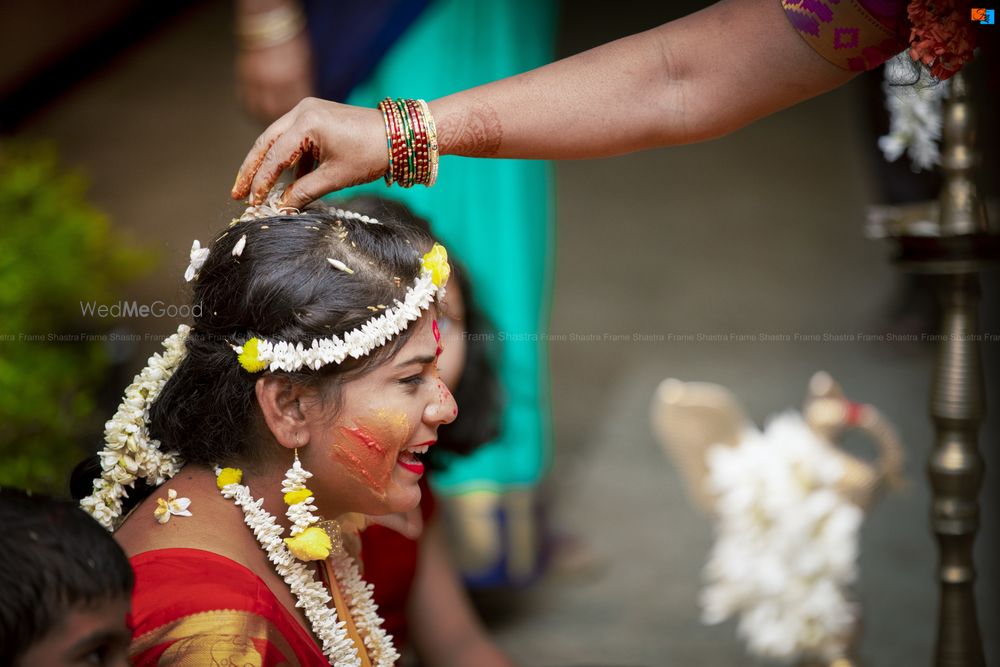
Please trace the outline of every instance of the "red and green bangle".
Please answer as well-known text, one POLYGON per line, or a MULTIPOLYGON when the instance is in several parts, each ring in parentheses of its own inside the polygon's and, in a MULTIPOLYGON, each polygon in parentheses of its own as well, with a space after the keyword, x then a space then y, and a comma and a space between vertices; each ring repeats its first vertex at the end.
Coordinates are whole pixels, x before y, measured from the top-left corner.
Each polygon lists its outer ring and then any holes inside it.
POLYGON ((385 124, 388 159, 388 168, 384 176, 387 186, 396 183, 403 187, 411 187, 418 183, 430 187, 437 179, 439 150, 435 125, 426 101, 400 98, 394 102, 388 97, 378 103, 385 124))

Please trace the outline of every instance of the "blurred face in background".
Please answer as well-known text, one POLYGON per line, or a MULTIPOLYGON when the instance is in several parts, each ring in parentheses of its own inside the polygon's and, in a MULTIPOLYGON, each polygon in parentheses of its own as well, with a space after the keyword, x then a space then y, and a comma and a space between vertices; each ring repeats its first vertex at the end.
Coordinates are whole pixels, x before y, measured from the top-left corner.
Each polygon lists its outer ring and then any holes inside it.
POLYGON ((438 372, 440 377, 451 391, 455 391, 464 369, 466 347, 465 306, 458 280, 453 279, 449 285, 443 304, 439 311, 437 320, 441 338, 442 351, 438 361, 438 372))

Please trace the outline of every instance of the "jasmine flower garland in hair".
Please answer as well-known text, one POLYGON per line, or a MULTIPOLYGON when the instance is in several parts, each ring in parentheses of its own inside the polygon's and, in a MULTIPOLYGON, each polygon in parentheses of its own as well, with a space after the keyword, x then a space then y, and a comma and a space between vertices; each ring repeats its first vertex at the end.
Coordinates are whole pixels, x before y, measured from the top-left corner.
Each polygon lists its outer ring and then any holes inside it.
MULTIPOLYGON (((140 477, 156 487, 178 472, 183 462, 176 452, 162 452, 158 441, 150 437, 148 430, 149 409, 185 354, 184 342, 190 330, 188 325, 180 325, 176 334, 164 341, 165 353, 153 355, 146 366, 126 390, 124 399, 114 417, 106 423, 104 448, 98 454, 104 472, 94 482, 92 494, 81 501, 81 507, 109 530, 113 530, 122 512, 122 499, 128 495, 127 491, 140 477)), ((408 288, 403 302, 395 301, 395 307, 340 337, 313 340, 309 348, 284 342, 252 338, 240 346, 233 346, 239 362, 247 371, 317 369, 328 363, 339 363, 349 356, 360 358, 380 346, 408 327, 409 323, 419 318, 435 299, 443 299, 450 272, 446 250, 438 243, 421 259, 421 272, 414 285, 408 288)), ((294 215, 298 210, 276 208, 276 196, 273 192, 266 204, 247 208, 240 220, 249 220, 281 214, 294 215)), ((184 277, 189 280, 196 279, 211 251, 195 240, 191 252, 191 263, 184 277)), ((339 217, 357 219, 366 224, 380 224, 377 220, 355 212, 333 209, 339 217)), ((239 257, 247 243, 242 237, 234 247, 234 257, 239 257)))
POLYGON ((368 354, 407 328, 410 322, 418 319, 434 300, 444 298, 446 282, 451 275, 445 248, 435 243, 432 249, 421 260, 421 272, 414 285, 408 288, 403 302, 395 300, 395 306, 386 310, 383 314, 340 336, 313 340, 307 348, 304 344, 253 337, 242 345, 232 346, 239 362, 247 372, 258 372, 267 368, 273 371, 295 371, 304 368, 318 369, 326 364, 343 362, 347 357, 359 358, 368 354))
POLYGON ((176 452, 161 452, 158 440, 151 438, 148 431, 149 409, 185 354, 185 342, 191 327, 181 324, 176 333, 163 341, 164 353, 152 355, 143 369, 125 391, 124 398, 114 416, 105 425, 105 447, 98 453, 103 473, 93 484, 93 493, 81 500, 81 507, 109 530, 113 530, 122 509, 122 498, 127 496, 126 487, 133 486, 137 479, 144 478, 150 485, 159 485, 177 473, 182 463, 176 452))

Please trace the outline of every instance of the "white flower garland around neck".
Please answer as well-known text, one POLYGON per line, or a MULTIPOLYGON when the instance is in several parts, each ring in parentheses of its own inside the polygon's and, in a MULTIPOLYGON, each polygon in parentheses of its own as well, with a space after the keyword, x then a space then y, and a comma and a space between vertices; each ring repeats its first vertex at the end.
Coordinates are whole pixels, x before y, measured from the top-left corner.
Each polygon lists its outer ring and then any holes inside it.
MULTIPOLYGON (((338 619, 336 610, 330 606, 332 599, 325 587, 309 570, 309 566, 292 555, 282 538, 284 531, 272 515, 262 508, 263 500, 253 498, 248 487, 237 482, 222 485, 221 492, 224 497, 231 499, 243 510, 245 522, 251 529, 270 561, 297 599, 296 606, 302 608, 322 646, 322 651, 334 667, 360 667, 361 659, 343 621, 338 619)), ((375 667, 391 667, 399 658, 391 639, 381 626, 382 621, 372 600, 373 587, 362 580, 352 557, 343 550, 330 556, 337 582, 332 585, 340 585, 353 620, 367 647, 370 659, 375 667)), ((289 471, 289 477, 295 477, 294 471, 289 471)), ((223 471, 216 467, 216 476, 223 471)))

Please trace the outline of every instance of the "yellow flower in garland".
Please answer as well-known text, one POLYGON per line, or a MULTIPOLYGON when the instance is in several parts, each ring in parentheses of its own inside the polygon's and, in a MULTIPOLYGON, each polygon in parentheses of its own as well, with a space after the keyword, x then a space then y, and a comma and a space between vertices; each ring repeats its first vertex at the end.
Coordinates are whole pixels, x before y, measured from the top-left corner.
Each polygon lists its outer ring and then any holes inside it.
POLYGON ((296 536, 283 539, 292 555, 301 561, 309 561, 324 560, 329 556, 332 549, 332 542, 326 531, 316 526, 310 526, 296 536))
POLYGON ((422 266, 427 270, 431 272, 432 281, 435 286, 440 288, 445 286, 450 276, 450 266, 448 262, 448 257, 446 249, 441 244, 435 243, 431 250, 422 257, 422 266))
POLYGON ((250 373, 255 373, 263 370, 267 368, 269 364, 258 359, 258 339, 255 337, 250 339, 242 346, 242 350, 238 356, 238 360, 241 366, 250 373))
POLYGON ((303 488, 299 490, 290 491, 284 494, 284 502, 290 506, 304 501, 314 494, 307 488, 303 488))
POLYGON ((241 482, 242 478, 242 473, 241 469, 235 468, 223 468, 217 477, 217 487, 221 490, 226 486, 230 484, 237 484, 241 482))

